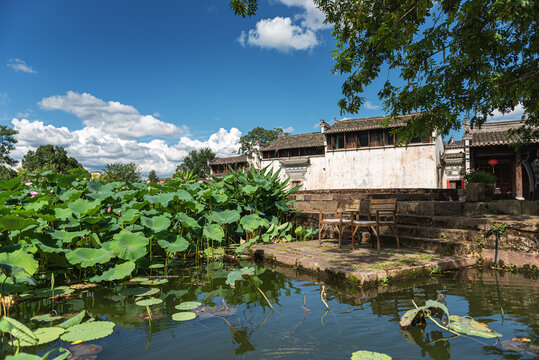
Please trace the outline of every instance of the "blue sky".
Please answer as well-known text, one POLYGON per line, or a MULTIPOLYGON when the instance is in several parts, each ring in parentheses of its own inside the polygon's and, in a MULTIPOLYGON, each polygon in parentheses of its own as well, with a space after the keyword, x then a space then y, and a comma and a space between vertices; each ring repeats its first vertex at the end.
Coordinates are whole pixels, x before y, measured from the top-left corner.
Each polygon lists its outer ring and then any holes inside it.
MULTIPOLYGON (((262 0, 257 16, 245 19, 235 16, 225 0, 170 1, 110 0, 77 1, 65 0, 0 0, 0 124, 12 126, 19 130, 19 144, 13 154, 18 160, 30 149, 49 143, 63 146, 90 170, 102 169, 106 163, 118 161, 140 163, 144 174, 153 168, 161 176, 170 175, 189 150, 209 145, 221 156, 232 155, 237 148, 239 136, 257 126, 290 128, 295 133, 317 131, 316 125, 321 118, 330 121, 341 118, 337 106, 343 77, 331 73, 332 62, 330 55, 335 45, 329 28, 322 23, 323 18, 310 0, 262 0)), ((384 115, 376 93, 382 81, 375 81, 364 94, 368 102, 354 118, 384 115)))

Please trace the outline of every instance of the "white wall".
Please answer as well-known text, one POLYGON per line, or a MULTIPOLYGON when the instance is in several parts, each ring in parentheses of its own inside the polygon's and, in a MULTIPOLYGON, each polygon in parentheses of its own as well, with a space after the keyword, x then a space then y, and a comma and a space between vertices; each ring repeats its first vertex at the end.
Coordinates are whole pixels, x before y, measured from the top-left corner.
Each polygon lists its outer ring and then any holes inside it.
MULTIPOLYGON (((437 166, 439 162, 439 144, 414 144, 403 147, 396 147, 390 146, 343 150, 327 151, 325 156, 316 156, 310 157, 310 164, 306 172, 302 190, 360 188, 439 188, 439 182, 437 166)), ((279 169, 280 165, 278 160, 263 160, 261 166, 270 165, 273 170, 279 169)), ((280 176, 283 180, 287 177, 284 168, 280 176)))

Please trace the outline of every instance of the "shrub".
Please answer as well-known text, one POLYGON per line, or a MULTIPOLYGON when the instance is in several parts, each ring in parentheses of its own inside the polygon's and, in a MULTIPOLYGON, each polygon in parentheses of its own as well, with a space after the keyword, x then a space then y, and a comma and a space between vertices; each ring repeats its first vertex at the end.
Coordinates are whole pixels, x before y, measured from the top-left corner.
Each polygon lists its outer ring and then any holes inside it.
POLYGON ((496 177, 492 174, 488 172, 480 170, 476 170, 478 171, 473 171, 469 173, 468 173, 464 176, 464 180, 469 184, 470 183, 495 183, 496 181, 496 177))

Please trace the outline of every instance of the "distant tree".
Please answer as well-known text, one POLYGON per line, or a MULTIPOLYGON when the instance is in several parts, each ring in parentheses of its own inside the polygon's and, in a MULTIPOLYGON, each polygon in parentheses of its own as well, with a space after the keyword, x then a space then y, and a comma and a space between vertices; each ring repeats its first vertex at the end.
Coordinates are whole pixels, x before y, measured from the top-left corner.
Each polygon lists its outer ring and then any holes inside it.
POLYGON ((156 174, 155 170, 151 170, 149 173, 148 178, 149 183, 153 184, 158 182, 158 178, 156 174))
POLYGON ((6 126, 0 126, 0 165, 4 165, 11 166, 16 165, 17 161, 10 157, 9 154, 15 147, 14 146, 17 142, 14 136, 19 132, 6 126))
POLYGON ((40 145, 35 151, 29 150, 22 160, 22 167, 27 171, 33 173, 37 173, 49 170, 62 174, 66 173, 70 170, 76 168, 83 168, 81 164, 73 157, 68 157, 66 150, 62 147, 58 146, 54 146, 49 144, 50 145, 40 145))
POLYGON ((215 158, 216 154, 209 148, 202 148, 202 149, 190 151, 188 155, 184 158, 182 163, 177 166, 176 172, 182 172, 184 173, 191 172, 201 178, 207 177, 210 173, 210 168, 207 162, 215 158))
POLYGON ((118 181, 131 182, 137 182, 141 181, 140 169, 138 165, 131 163, 124 164, 119 162, 115 163, 111 163, 106 165, 105 169, 103 169, 103 174, 100 179, 104 182, 114 182, 118 181))
POLYGON ((265 143, 271 142, 276 139, 280 136, 288 135, 290 133, 285 133, 283 129, 279 128, 275 128, 272 130, 268 130, 261 127, 256 127, 240 138, 240 147, 237 153, 245 154, 249 153, 258 142, 265 143))

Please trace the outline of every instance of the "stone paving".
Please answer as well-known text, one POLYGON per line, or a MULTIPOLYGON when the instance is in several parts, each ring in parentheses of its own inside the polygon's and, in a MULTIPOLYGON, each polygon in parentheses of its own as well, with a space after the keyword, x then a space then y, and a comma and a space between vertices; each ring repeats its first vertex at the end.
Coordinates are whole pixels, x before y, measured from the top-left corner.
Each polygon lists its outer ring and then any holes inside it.
POLYGON ((391 279, 428 275, 434 272, 456 269, 474 265, 478 259, 471 257, 445 256, 429 251, 415 251, 411 249, 400 249, 383 247, 380 254, 368 244, 363 244, 352 251, 350 244, 344 243, 340 250, 336 240, 324 240, 320 246, 317 239, 312 241, 292 242, 254 246, 251 250, 255 259, 274 262, 337 279, 340 278, 359 283, 360 286, 375 285, 381 282, 386 282, 391 279))

